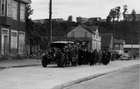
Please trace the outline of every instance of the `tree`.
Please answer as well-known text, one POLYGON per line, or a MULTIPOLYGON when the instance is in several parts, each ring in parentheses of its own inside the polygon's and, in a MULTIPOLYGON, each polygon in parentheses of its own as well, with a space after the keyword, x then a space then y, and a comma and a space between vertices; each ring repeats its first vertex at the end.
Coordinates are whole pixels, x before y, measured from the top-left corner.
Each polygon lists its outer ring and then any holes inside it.
POLYGON ((134 22, 136 21, 136 12, 134 8, 131 13, 133 23, 134 22))
POLYGON ((71 14, 68 18, 68 21, 73 21, 73 18, 71 14))
POLYGON ((127 5, 123 5, 123 11, 124 9, 123 14, 123 19, 125 20, 126 19, 125 15, 128 9, 128 6, 127 5))
POLYGON ((26 43, 28 44, 32 44, 32 40, 33 40, 32 36, 31 32, 32 33, 33 28, 33 24, 34 24, 30 17, 30 15, 34 14, 33 13, 33 9, 31 9, 31 5, 27 4, 29 5, 26 5, 26 43))
POLYGON ((30 19, 30 15, 32 15, 34 10, 32 8, 31 10, 31 5, 29 4, 27 5, 26 6, 26 20, 30 19))
POLYGON ((110 24, 111 20, 111 16, 109 14, 107 17, 107 24, 110 24))
POLYGON ((121 14, 120 11, 121 7, 119 6, 116 7, 110 10, 109 14, 107 18, 109 20, 113 20, 113 22, 116 18, 118 22, 121 14))
POLYGON ((119 21, 120 15, 121 15, 120 11, 121 7, 119 6, 118 6, 115 8, 117 21, 119 21))

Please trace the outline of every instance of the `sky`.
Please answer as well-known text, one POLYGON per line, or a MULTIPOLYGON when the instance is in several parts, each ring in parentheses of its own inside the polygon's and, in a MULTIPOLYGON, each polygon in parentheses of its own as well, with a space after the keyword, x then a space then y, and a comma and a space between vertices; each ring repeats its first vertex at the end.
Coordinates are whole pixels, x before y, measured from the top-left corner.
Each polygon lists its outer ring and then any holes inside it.
MULTIPOLYGON (((123 5, 127 5, 128 7, 128 12, 126 13, 131 13, 134 8, 137 14, 140 14, 140 0, 52 0, 52 18, 64 18, 62 19, 67 20, 68 18, 68 16, 72 15, 74 21, 75 19, 76 21, 76 17, 80 17, 79 16, 87 18, 94 17, 101 17, 102 19, 106 19, 106 18, 109 13, 109 12, 111 9, 116 7, 119 6, 121 7, 121 13, 123 10, 123 5)), ((31 17, 33 20, 40 19, 44 19, 49 18, 49 1, 51 0, 32 0, 31 7, 34 11, 33 10, 33 15, 31 15, 31 17)))

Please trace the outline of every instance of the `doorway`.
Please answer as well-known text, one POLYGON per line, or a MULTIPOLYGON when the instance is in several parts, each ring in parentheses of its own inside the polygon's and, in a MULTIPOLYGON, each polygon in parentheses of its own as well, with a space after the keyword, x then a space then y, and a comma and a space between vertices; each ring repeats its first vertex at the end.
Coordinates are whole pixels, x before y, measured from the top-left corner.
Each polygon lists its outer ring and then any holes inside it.
POLYGON ((1 54, 4 55, 8 55, 9 51, 9 30, 4 28, 2 28, 1 33, 1 54))

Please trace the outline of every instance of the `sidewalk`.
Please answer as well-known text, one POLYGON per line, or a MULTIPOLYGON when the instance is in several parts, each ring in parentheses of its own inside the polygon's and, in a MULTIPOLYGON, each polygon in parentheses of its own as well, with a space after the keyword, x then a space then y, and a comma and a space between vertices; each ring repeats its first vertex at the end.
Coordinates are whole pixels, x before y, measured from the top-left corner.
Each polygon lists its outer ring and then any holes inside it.
MULTIPOLYGON (((41 65, 41 60, 31 59, 10 59, 6 60, 0 61, 0 69, 8 68, 15 67, 21 67, 34 66, 41 66, 42 64, 41 65)), ((136 60, 138 60, 137 58, 136 60)))
POLYGON ((22 59, 24 60, 16 59, 10 59, 6 60, 0 61, 0 69, 8 68, 15 67, 20 67, 33 66, 40 66, 41 64, 41 60, 31 59, 22 59))

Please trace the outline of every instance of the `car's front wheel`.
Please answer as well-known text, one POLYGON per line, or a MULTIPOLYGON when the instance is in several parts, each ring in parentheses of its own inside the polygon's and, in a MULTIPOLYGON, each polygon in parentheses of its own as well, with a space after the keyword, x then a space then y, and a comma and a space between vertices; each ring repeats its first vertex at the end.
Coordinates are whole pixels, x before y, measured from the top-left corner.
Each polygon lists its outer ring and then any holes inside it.
POLYGON ((43 67, 47 67, 47 60, 42 60, 42 65, 43 67))

